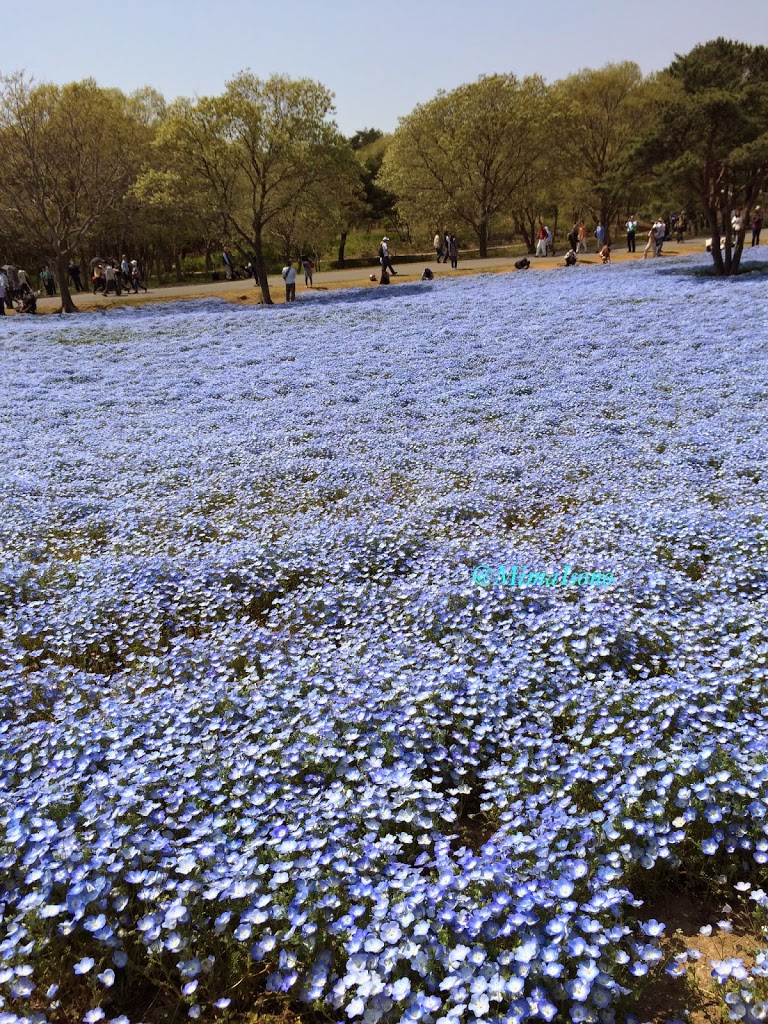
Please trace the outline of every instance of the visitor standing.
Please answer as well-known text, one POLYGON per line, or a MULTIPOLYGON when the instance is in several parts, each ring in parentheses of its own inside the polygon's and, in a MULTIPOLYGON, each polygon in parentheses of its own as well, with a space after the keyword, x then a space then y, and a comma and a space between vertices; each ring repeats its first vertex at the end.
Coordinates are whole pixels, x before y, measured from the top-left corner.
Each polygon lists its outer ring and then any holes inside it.
POLYGON ((605 243, 605 229, 600 219, 598 222, 595 231, 595 236, 597 244, 597 249, 600 253, 605 243))
POLYGON ((537 244, 535 254, 536 257, 542 257, 546 256, 547 242, 547 231, 541 222, 540 222, 537 240, 537 244))
POLYGON ((313 278, 314 262, 307 256, 303 254, 300 258, 302 268, 304 273, 305 281, 305 287, 313 287, 313 278))
POLYGON ((662 253, 662 249, 666 236, 666 224, 663 217, 659 217, 655 224, 656 247, 655 256, 660 257, 662 253))
POLYGON ((575 221, 571 230, 567 237, 569 243, 570 249, 575 252, 577 249, 579 237, 579 229, 578 225, 575 221))
POLYGON ((289 258, 285 267, 282 269, 281 274, 285 282, 286 290, 286 303, 295 301, 296 295, 296 269, 292 266, 292 262, 289 258))
POLYGON ((6 276, 3 272, 0 272, 0 315, 5 315, 5 304, 7 281, 8 280, 6 276))
POLYGON ((752 219, 752 239, 751 246, 759 246, 760 242, 760 236, 764 223, 764 212, 759 204, 755 209, 752 219))
POLYGON ((584 221, 580 221, 578 226, 577 233, 577 247, 576 249, 577 253, 583 252, 588 253, 587 236, 587 229, 584 221))
POLYGON ((229 281, 233 280, 234 274, 234 259, 231 253, 227 247, 224 247, 222 253, 222 260, 225 270, 225 278, 229 281))
POLYGON ((458 244, 455 235, 451 235, 450 238, 449 249, 449 253, 452 269, 457 269, 458 257, 458 244))
POLYGON ((68 275, 73 286, 77 292, 81 292, 83 289, 81 281, 79 265, 73 261, 70 261, 68 268, 68 275))
POLYGON ((42 269, 40 275, 40 281, 48 296, 51 297, 56 294, 55 278, 48 265, 46 264, 42 269))
POLYGON ((440 235, 439 230, 435 235, 433 241, 433 246, 435 250, 436 256, 436 262, 439 264, 443 255, 443 244, 441 235, 440 235))
POLYGON ((626 224, 627 242, 627 251, 631 253, 636 253, 636 240, 637 222, 635 214, 631 214, 626 224))

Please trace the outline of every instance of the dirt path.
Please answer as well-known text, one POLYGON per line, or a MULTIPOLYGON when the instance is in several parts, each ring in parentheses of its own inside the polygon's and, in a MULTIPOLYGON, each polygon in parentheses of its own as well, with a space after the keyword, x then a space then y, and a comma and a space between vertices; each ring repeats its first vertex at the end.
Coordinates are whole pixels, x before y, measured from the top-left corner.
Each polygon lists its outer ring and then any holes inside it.
MULTIPOLYGON (((241 305, 261 304, 260 290, 250 280, 226 281, 176 285, 152 289, 147 293, 102 296, 82 293, 73 297, 79 311, 101 310, 111 306, 127 306, 147 303, 216 297, 241 305)), ((514 262, 521 257, 492 257, 484 259, 473 259, 459 264, 459 269, 453 270, 442 263, 428 262, 395 265, 398 270, 397 277, 392 279, 392 284, 418 281, 425 266, 429 266, 436 277, 462 277, 490 272, 509 272, 514 270, 514 262)), ((378 283, 369 281, 369 274, 378 272, 378 268, 372 263, 371 267, 328 271, 314 273, 314 291, 325 291, 356 287, 378 287, 378 283)), ((662 258, 685 255, 702 254, 705 243, 701 238, 679 244, 667 242, 662 258)), ((531 258, 531 269, 535 271, 548 270, 563 266, 562 254, 555 257, 531 258)), ((283 302, 285 290, 280 275, 271 275, 268 280, 274 302, 283 302)), ((42 313, 58 313, 61 304, 57 297, 38 298, 38 310, 42 313)), ((642 260, 642 244, 639 252, 630 255, 622 248, 616 248, 612 255, 612 263, 642 260)), ((580 256, 577 266, 598 266, 602 263, 595 252, 580 256)), ((297 279, 297 302, 305 291, 302 273, 297 279)))

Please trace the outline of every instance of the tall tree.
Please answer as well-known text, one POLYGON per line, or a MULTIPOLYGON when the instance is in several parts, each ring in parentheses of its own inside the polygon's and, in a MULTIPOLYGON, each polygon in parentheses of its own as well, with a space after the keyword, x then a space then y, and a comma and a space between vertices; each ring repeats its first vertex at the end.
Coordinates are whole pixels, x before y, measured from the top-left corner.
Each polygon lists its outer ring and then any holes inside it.
POLYGON ((512 211, 517 193, 531 182, 533 158, 546 144, 546 86, 538 76, 519 81, 512 75, 500 74, 480 78, 477 82, 464 85, 448 93, 440 91, 435 98, 403 118, 385 155, 379 181, 398 196, 398 205, 410 220, 440 224, 452 220, 465 224, 476 236, 481 256, 487 255, 492 219, 498 214, 512 211))
POLYGON ((643 78, 640 68, 632 61, 581 71, 557 83, 551 94, 557 105, 561 128, 555 141, 559 160, 564 160, 571 173, 571 201, 576 206, 585 207, 608 228, 624 205, 633 171, 632 147, 648 110, 644 97, 643 78))
POLYGON ((125 97, 117 90, 100 88, 90 79, 62 86, 35 84, 19 72, 0 79, 4 99, 0 109, 0 209, 23 233, 26 240, 44 257, 55 262, 61 293, 61 311, 77 312, 68 289, 68 259, 106 216, 120 205, 132 181, 139 150, 136 122, 129 116, 125 97))
POLYGON ((657 117, 638 143, 639 160, 645 155, 645 169, 653 178, 681 190, 705 212, 713 242, 711 248, 714 270, 719 277, 737 273, 740 264, 745 234, 761 190, 768 188, 768 49, 720 38, 697 46, 685 56, 678 56, 665 73, 666 92, 657 109, 657 117), (731 209, 742 211, 742 230, 732 240, 731 209), (722 251, 718 242, 723 233, 727 241, 722 251))
POLYGON ((300 205, 309 207, 322 201, 326 193, 339 188, 339 176, 349 164, 347 157, 348 146, 331 119, 333 109, 331 93, 318 82, 274 76, 264 81, 245 71, 228 83, 223 96, 175 103, 159 134, 160 141, 171 146, 191 187, 203 190, 220 220, 223 237, 232 236, 244 250, 253 253, 264 303, 271 304, 264 245, 277 222, 292 219, 300 205))

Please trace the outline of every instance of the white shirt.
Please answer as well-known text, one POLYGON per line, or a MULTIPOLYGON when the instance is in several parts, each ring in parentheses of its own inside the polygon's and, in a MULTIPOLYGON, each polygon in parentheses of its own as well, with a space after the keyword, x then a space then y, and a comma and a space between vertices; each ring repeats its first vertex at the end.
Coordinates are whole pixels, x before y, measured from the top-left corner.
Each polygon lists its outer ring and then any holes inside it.
POLYGON ((441 247, 441 236, 437 233, 434 238, 433 245, 436 249, 441 247))
POLYGON ((382 241, 381 246, 382 255, 386 258, 388 255, 388 245, 386 241, 382 241))
POLYGON ((104 276, 107 281, 114 281, 116 278, 115 269, 109 265, 104 266, 104 276))
POLYGON ((282 276, 287 284, 295 284, 297 273, 295 268, 291 266, 285 266, 282 271, 282 276))
POLYGON ((626 229, 627 233, 631 233, 636 231, 637 224, 637 220, 628 220, 626 224, 626 229))

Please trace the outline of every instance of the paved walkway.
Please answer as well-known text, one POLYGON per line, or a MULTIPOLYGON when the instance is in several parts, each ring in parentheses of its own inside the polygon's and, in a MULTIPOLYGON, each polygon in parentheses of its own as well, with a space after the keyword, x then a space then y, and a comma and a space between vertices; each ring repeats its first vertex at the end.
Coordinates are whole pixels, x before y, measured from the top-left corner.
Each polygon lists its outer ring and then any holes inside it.
MULTIPOLYGON (((124 293, 119 297, 87 294, 73 295, 75 303, 81 310, 101 309, 111 305, 132 305, 146 302, 215 297, 223 298, 236 303, 251 304, 260 302, 260 291, 251 279, 236 281, 207 282, 151 288, 147 294, 124 293)), ((458 277, 485 272, 500 272, 512 270, 519 255, 460 261, 458 270, 453 271, 449 265, 425 259, 424 263, 394 263, 398 273, 392 284, 420 279, 424 267, 428 265, 436 276, 458 277)), ((314 290, 321 290, 374 285, 368 278, 371 273, 378 273, 379 268, 373 259, 370 266, 318 272, 314 273, 314 290)), ((695 239, 678 245, 669 242, 665 244, 664 256, 673 256, 699 254, 704 251, 704 239, 695 239)), ((531 258, 531 267, 535 270, 562 268, 562 253, 555 257, 531 258)), ((270 275, 269 282, 272 299, 277 302, 284 301, 284 283, 279 275, 270 275)), ((642 245, 634 256, 621 247, 614 248, 612 262, 624 262, 642 259, 642 245)), ((59 312, 60 300, 56 297, 38 299, 38 309, 42 312, 59 312)), ((600 259, 592 252, 579 257, 579 264, 600 265, 600 259)), ((304 293, 303 273, 297 277, 297 297, 304 293)))

